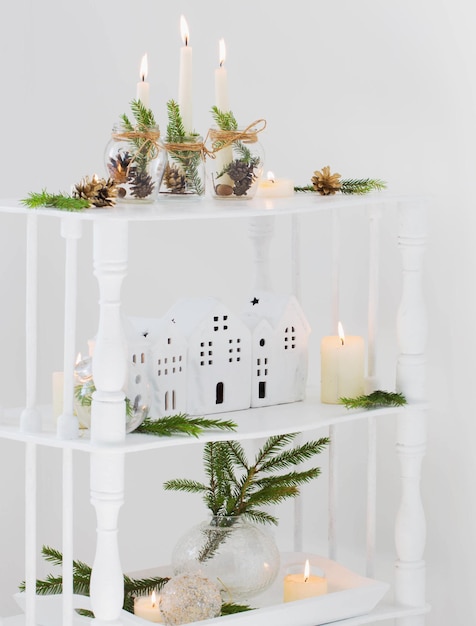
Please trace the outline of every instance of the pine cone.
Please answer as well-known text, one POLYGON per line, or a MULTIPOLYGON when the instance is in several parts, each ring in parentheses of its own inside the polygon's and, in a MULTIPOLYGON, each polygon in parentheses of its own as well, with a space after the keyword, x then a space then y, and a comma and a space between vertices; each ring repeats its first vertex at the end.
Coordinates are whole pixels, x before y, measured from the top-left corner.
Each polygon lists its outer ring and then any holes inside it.
POLYGON ((167 164, 164 174, 163 181, 167 188, 173 193, 184 193, 186 189, 186 178, 182 170, 177 165, 173 164, 171 165, 167 164))
POLYGON ((146 172, 142 172, 134 169, 133 175, 130 179, 130 189, 131 195, 137 198, 145 198, 152 194, 154 187, 154 183, 151 176, 146 172))
POLYGON ((92 205, 99 208, 100 207, 113 206, 117 195, 117 190, 115 182, 111 179, 98 178, 95 173, 90 179, 87 175, 80 182, 75 185, 72 194, 73 197, 85 199, 92 205))
POLYGON ((240 160, 234 160, 229 166, 226 171, 226 172, 230 177, 233 181, 241 181, 251 173, 252 174, 253 167, 249 165, 245 162, 240 160))
POLYGON ((132 160, 132 156, 128 151, 123 153, 118 153, 116 158, 111 157, 107 166, 111 178, 118 184, 123 184, 127 182, 132 173, 130 170, 130 165, 132 160))
POLYGON ((315 190, 322 195, 332 195, 341 189, 341 184, 340 180, 341 176, 339 173, 331 174, 329 166, 324 166, 321 171, 315 171, 312 179, 312 183, 315 190))

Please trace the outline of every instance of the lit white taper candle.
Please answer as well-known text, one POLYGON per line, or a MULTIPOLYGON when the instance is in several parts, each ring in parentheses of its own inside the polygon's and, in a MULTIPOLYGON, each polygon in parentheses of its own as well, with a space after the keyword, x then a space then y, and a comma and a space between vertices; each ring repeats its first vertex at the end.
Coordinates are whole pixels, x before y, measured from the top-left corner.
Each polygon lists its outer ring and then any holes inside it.
POLYGON ((189 32, 187 23, 183 15, 181 17, 181 34, 184 45, 181 47, 180 54, 179 83, 179 87, 178 102, 185 131, 189 134, 193 132, 193 118, 192 95, 192 48, 189 44, 189 32))
POLYGON ((150 104, 149 95, 149 84, 146 80, 148 73, 148 63, 147 54, 144 54, 141 61, 140 70, 140 80, 137 84, 136 99, 141 101, 145 108, 149 108, 150 104))
MULTIPOLYGON (((224 65, 226 57, 226 46, 223 38, 219 40, 219 66, 215 71, 215 103, 217 108, 221 111, 226 112, 230 110, 229 99, 227 71, 224 65)), ((224 184, 233 187, 233 182, 228 174, 224 174, 218 178, 217 176, 227 165, 233 161, 233 155, 232 146, 230 145, 217 151, 214 165, 215 171, 215 184, 224 184)))

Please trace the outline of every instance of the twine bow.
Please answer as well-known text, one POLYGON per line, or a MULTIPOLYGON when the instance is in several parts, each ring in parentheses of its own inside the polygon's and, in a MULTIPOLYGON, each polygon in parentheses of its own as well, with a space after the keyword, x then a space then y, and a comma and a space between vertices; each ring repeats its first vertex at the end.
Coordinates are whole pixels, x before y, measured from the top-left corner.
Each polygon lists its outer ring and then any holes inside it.
POLYGON ((215 158, 215 153, 237 141, 241 141, 244 143, 256 143, 258 140, 258 133, 262 132, 266 127, 266 120, 262 119, 258 119, 242 130, 232 130, 210 129, 208 134, 213 143, 213 150, 208 154, 214 158, 215 158), (261 126, 257 128, 258 124, 261 126))
POLYGON ((155 159, 158 155, 160 151, 160 147, 158 142, 160 138, 160 130, 133 130, 129 131, 115 132, 111 135, 113 139, 119 141, 125 140, 134 144, 137 148, 131 159, 130 164, 137 159, 139 155, 144 156, 147 161, 155 159), (139 141, 134 140, 141 140, 140 145, 138 145, 139 141))

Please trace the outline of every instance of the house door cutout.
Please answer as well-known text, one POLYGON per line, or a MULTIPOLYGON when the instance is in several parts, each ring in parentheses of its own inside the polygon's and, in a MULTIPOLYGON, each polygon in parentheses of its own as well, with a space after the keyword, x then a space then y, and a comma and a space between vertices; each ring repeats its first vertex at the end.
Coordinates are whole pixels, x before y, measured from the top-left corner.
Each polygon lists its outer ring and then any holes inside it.
POLYGON ((224 401, 224 386, 223 382, 219 382, 216 386, 216 404, 222 404, 224 401))
POLYGON ((266 381, 260 381, 259 384, 259 398, 265 398, 266 396, 266 381))

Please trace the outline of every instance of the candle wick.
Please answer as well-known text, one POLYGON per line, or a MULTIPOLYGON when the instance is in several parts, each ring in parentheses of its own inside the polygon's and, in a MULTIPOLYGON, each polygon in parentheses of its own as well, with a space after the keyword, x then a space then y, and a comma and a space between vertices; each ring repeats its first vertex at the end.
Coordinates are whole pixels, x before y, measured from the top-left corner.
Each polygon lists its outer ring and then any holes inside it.
POLYGON ((341 338, 341 344, 343 347, 344 343, 344 338, 341 338))
POLYGON ((308 580, 308 577, 305 577, 304 580, 305 584, 308 580))

